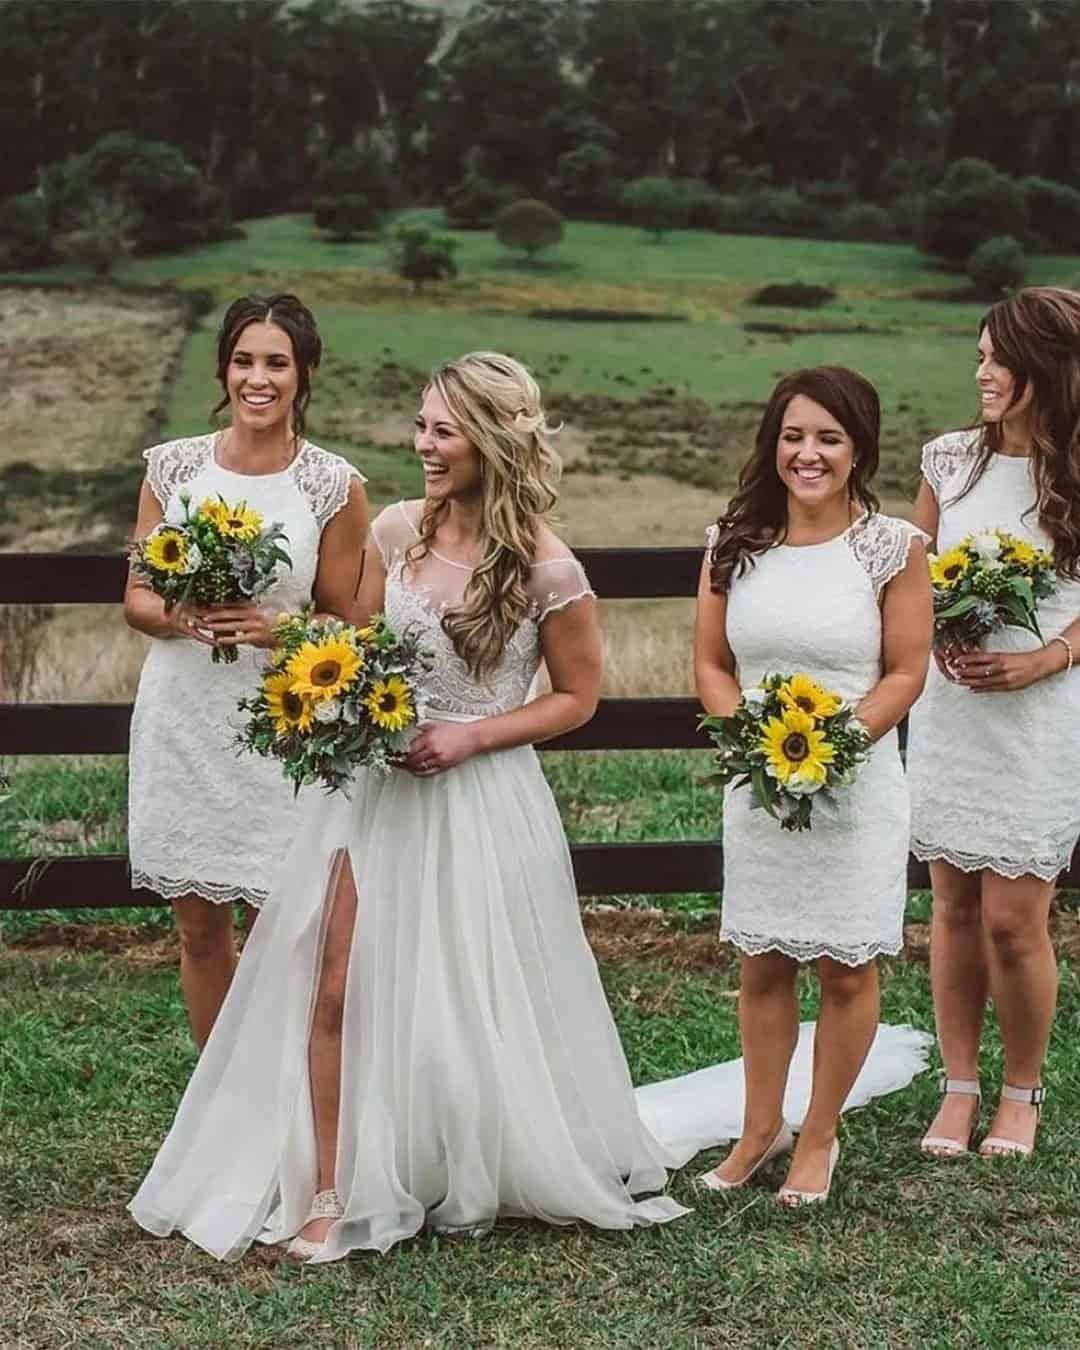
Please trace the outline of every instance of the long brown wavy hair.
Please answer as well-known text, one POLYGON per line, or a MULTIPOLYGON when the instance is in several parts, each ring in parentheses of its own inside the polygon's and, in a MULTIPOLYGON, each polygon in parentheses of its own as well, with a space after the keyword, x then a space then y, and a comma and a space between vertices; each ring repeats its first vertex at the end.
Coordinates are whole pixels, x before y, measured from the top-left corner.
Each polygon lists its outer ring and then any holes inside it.
MULTIPOLYGON (((1080 292, 1060 288, 1031 286, 994 305, 981 321, 979 333, 989 332, 996 360, 1014 374, 1013 406, 1031 385, 1031 462, 1038 520, 1052 540, 1054 561, 1061 576, 1080 579, 1080 292)), ((951 501, 959 501, 976 486, 994 454, 1002 450, 1004 435, 1001 421, 981 423, 974 462, 960 492, 951 501)))
POLYGON ((870 485, 879 463, 880 403, 875 387, 857 372, 841 366, 819 366, 796 371, 783 377, 776 385, 762 415, 751 456, 741 469, 735 493, 718 519, 719 537, 710 559, 710 585, 713 592, 726 593, 734 575, 741 575, 757 556, 784 539, 788 524, 788 492, 777 471, 777 448, 787 406, 795 396, 803 395, 823 407, 850 435, 854 447, 853 466, 848 482, 848 496, 870 514, 879 510, 879 502, 870 485))
MULTIPOLYGON (((446 612, 441 623, 457 654, 476 678, 485 679, 494 673, 509 641, 531 609, 527 585, 536 550, 538 528, 558 500, 554 484, 562 466, 549 441, 550 432, 537 383, 527 368, 511 357, 480 350, 439 366, 432 374, 428 387, 438 391, 461 431, 481 457, 482 524, 481 529, 481 560, 473 571, 460 604, 446 612)), ((425 502, 419 525, 419 537, 406 554, 410 562, 424 557, 450 503, 425 502)))

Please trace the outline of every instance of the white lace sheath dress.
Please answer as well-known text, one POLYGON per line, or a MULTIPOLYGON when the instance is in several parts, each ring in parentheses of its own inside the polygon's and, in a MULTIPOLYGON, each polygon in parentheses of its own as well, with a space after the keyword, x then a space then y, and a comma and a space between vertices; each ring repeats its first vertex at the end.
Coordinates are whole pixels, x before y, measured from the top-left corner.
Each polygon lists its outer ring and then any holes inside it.
MULTIPOLYGON (((912 852, 924 860, 940 859, 964 871, 988 869, 1011 879, 1027 874, 1052 882, 1066 868, 1080 833, 1080 667, 1048 678, 1019 691, 978 694, 947 680, 932 662, 925 691, 911 713, 908 766, 913 812, 912 852)), ((1039 524, 1029 459, 995 454, 971 492, 958 501, 974 458, 977 432, 951 432, 929 443, 923 450, 922 471, 939 504, 938 552, 944 552, 972 532, 999 527, 1049 551, 1053 543, 1039 524)), ((1045 639, 1060 633, 1080 615, 1080 583, 1060 580, 1056 592, 1039 604, 1038 619, 1045 639)), ((1035 636, 1015 627, 988 634, 982 645, 989 650, 1026 651, 1041 645, 1035 636)))
MULTIPOLYGON (((266 897, 296 826, 298 813, 294 795, 277 762, 237 752, 233 740, 242 718, 237 701, 255 692, 267 653, 241 644, 236 664, 212 663, 210 647, 196 641, 153 638, 141 673, 131 725, 129 759, 129 847, 133 885, 146 887, 169 899, 192 894, 217 903, 241 900, 258 907, 266 897)), ((193 507, 209 495, 245 501, 269 522, 282 521, 294 569, 279 567, 280 577, 258 602, 282 610, 296 610, 311 599, 323 527, 347 502, 351 478, 362 476, 342 458, 305 442, 287 470, 265 475, 240 474, 223 468, 215 460, 215 435, 175 440, 144 451, 147 479, 168 520, 182 520, 181 493, 190 495, 193 507)))
MULTIPOLYGON (((816 804, 810 830, 786 833, 764 810, 752 810, 749 786, 726 790, 723 815, 724 880, 721 937, 749 955, 775 951, 804 962, 826 956, 853 967, 902 949, 909 831, 909 801, 895 729, 875 743, 854 784, 836 793, 836 813, 816 804)), ((915 527, 897 518, 876 514, 863 518, 837 538, 812 546, 774 545, 731 582, 725 631, 736 662, 735 678, 744 690, 757 684, 765 674, 804 672, 854 705, 882 678, 882 590, 906 564, 915 527)), ((716 527, 710 528, 707 546, 715 546, 716 527)))
MULTIPOLYGON (((332 1260, 354 1249, 384 1250, 424 1228, 475 1231, 504 1214, 622 1229, 674 1219, 686 1211, 667 1196, 638 1197, 665 1187, 670 1157, 639 1119, 630 1074, 581 923, 568 846, 535 750, 525 746, 476 755, 433 777, 360 772, 347 797, 308 794, 300 831, 245 948, 234 981, 162 1148, 130 1208, 142 1227, 161 1235, 177 1230, 218 1258, 237 1258, 253 1240, 279 1243, 304 1225, 318 1176, 306 1060, 328 895, 342 849, 350 859, 358 890, 343 1011, 341 1098, 335 1185, 344 1209, 316 1260, 332 1260)), ((458 658, 439 621, 445 608, 460 603, 471 570, 434 553, 408 564, 420 502, 384 509, 371 528, 387 572, 385 609, 393 626, 419 628, 435 661, 423 690, 428 720, 471 721, 509 711, 523 704, 540 660, 540 628, 550 614, 592 593, 571 553, 533 565, 529 587, 532 605, 489 682, 477 682, 458 658)))

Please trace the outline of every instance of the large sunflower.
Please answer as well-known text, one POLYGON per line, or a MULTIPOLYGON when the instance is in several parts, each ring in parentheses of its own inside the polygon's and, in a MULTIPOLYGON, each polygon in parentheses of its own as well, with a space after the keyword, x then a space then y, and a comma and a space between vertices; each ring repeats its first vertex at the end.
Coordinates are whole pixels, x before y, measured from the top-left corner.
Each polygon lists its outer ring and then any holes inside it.
POLYGON ((1032 544, 1025 540, 1013 537, 1009 541, 1003 556, 1005 562, 1027 567, 1035 563, 1039 552, 1032 544))
POLYGON ((208 499, 201 504, 201 510, 215 525, 222 536, 248 542, 254 541, 258 536, 262 527, 262 517, 258 512, 251 508, 243 501, 231 505, 222 499, 208 499))
POLYGON ((339 637, 329 636, 317 642, 305 642, 290 660, 286 668, 296 692, 319 701, 338 696, 348 688, 365 662, 363 657, 352 644, 339 637))
POLYGON ((826 781, 826 765, 833 760, 835 753, 833 745, 825 739, 825 733, 816 729, 813 718, 799 708, 787 708, 781 719, 771 718, 764 729, 760 745, 766 754, 771 775, 784 785, 793 780, 822 784, 826 781))
POLYGON ((274 721, 276 734, 280 738, 294 731, 306 733, 312 725, 313 711, 312 700, 297 692, 293 687, 292 678, 287 671, 270 674, 263 682, 263 692, 266 698, 268 711, 274 721))
POLYGON ((970 557, 962 547, 955 547, 940 555, 932 556, 930 560, 931 579, 934 585, 949 588, 954 587, 970 568, 970 557))
POLYGON ((839 698, 819 685, 804 673, 796 673, 790 680, 779 688, 778 694, 785 707, 792 709, 799 709, 812 718, 822 719, 834 715, 842 705, 839 698))
POLYGON ((415 711, 408 686, 399 676, 392 675, 386 679, 376 681, 365 701, 372 720, 378 726, 394 732, 401 730, 415 719, 415 711))
POLYGON ((185 532, 176 528, 166 527, 157 530, 144 542, 143 553, 147 563, 157 571, 174 574, 183 574, 187 569, 189 553, 189 541, 185 532))

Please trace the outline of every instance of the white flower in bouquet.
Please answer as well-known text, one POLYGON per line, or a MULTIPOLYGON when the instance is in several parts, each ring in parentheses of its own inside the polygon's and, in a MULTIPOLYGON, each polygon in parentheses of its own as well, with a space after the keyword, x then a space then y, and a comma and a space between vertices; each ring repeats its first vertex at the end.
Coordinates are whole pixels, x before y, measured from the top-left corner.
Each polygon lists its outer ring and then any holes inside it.
POLYGON ((322 724, 329 724, 338 720, 342 713, 343 705, 340 699, 333 697, 315 704, 313 711, 314 720, 322 724))
POLYGON ((753 687, 743 692, 743 699, 748 709, 755 713, 761 711, 765 706, 768 696, 767 691, 759 687, 753 687))
POLYGON ((993 531, 982 531, 973 535, 971 541, 971 548, 983 562, 992 562, 1000 559, 1002 542, 997 533, 993 531))

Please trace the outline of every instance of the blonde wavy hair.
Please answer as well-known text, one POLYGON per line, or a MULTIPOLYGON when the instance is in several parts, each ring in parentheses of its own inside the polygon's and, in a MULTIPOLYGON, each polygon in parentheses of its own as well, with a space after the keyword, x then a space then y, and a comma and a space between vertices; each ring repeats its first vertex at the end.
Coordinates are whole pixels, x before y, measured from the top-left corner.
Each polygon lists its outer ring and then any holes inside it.
MULTIPOLYGON (((425 391, 434 388, 445 402, 458 427, 480 455, 482 501, 481 560, 471 575, 461 603, 445 613, 441 623, 455 650, 475 678, 486 679, 494 673, 511 638, 531 609, 527 583, 536 552, 538 529, 557 503, 556 481, 562 465, 549 440, 556 429, 548 424, 537 382, 525 366, 508 356, 480 350, 446 363, 434 370, 425 391)), ((418 540, 408 549, 407 560, 414 563, 425 556, 450 504, 426 502, 420 519, 418 540)))

